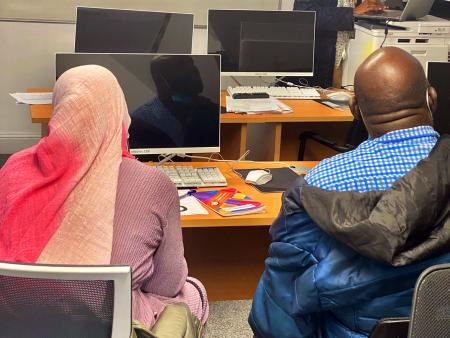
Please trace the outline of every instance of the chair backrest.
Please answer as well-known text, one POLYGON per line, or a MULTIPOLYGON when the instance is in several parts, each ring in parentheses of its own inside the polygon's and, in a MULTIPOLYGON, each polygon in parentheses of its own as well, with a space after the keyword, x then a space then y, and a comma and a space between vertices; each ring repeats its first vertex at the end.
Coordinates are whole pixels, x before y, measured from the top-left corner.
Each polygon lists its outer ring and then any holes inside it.
POLYGON ((72 266, 4 263, 0 261, 0 328, 1 336, 12 338, 80 338, 119 338, 130 337, 131 327, 131 271, 129 266, 72 266))
POLYGON ((366 128, 362 120, 356 120, 356 119, 352 121, 347 137, 346 142, 347 146, 348 145, 354 146, 356 148, 360 144, 368 139, 368 133, 366 128))
POLYGON ((420 276, 416 284, 413 301, 409 329, 409 338, 442 337, 450 337, 450 264, 443 264, 434 266, 424 271, 420 276))

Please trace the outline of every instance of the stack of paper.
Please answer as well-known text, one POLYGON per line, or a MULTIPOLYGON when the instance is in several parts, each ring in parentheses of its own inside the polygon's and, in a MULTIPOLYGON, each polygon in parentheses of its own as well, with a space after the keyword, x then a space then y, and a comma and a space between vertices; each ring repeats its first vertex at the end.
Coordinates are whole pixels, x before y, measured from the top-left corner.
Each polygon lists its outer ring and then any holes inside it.
POLYGON ((253 114, 276 113, 289 113, 293 111, 290 107, 273 97, 260 99, 234 99, 230 96, 226 96, 226 111, 231 112, 253 114))
POLYGON ((10 94, 16 101, 16 103, 21 104, 51 104, 52 102, 52 92, 44 92, 42 93, 10 93, 10 94))

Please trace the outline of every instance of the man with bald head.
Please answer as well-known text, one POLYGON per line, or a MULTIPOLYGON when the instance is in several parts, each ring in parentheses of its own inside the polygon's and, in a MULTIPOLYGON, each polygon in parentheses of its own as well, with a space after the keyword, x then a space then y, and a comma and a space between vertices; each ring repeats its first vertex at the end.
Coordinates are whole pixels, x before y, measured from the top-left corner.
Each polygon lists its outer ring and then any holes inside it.
POLYGON ((437 92, 429 86, 420 63, 411 55, 397 48, 381 48, 370 55, 358 69, 355 76, 355 97, 349 102, 355 118, 362 119, 369 133, 369 139, 354 150, 322 161, 305 176, 300 177, 283 196, 283 203, 279 216, 270 229, 272 240, 264 271, 254 296, 249 322, 256 336, 261 338, 278 337, 367 337, 378 320, 387 317, 409 317, 415 282, 422 271, 433 264, 450 263, 450 137, 439 135, 433 128, 432 112, 436 109, 437 92))
POLYGON ((372 138, 377 138, 390 131, 421 126, 433 126, 431 109, 435 109, 437 94, 433 87, 429 86, 422 67, 418 60, 410 54, 398 48, 392 47, 387 47, 374 52, 359 68, 355 76, 355 92, 356 96, 351 103, 352 111, 356 118, 363 118, 372 138), (364 110, 364 117, 359 113, 364 110))
POLYGON ((363 62, 355 74, 355 95, 350 102, 350 108, 355 118, 363 121, 368 131, 370 138, 355 150, 325 160, 308 173, 305 180, 310 184, 325 189, 339 191, 363 191, 387 189, 393 182, 413 168, 417 162, 426 157, 437 142, 439 135, 433 128, 432 111, 436 109, 437 95, 435 89, 429 86, 422 67, 417 59, 403 50, 393 47, 386 47, 376 51, 363 62))

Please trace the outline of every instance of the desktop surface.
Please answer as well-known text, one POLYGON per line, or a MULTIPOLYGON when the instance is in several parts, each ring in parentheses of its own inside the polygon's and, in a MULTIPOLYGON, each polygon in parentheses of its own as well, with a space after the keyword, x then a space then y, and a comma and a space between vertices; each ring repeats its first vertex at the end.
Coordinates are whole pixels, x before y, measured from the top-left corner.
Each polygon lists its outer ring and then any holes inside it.
POLYGON ((191 53, 193 29, 193 14, 187 14, 144 11, 140 10, 130 10, 99 8, 77 7, 77 14, 75 48, 75 52, 96 53, 173 53, 186 54, 191 53))
MULTIPOLYGON (((251 197, 254 200, 262 202, 266 207, 266 212, 259 214, 251 214, 229 217, 223 217, 209 210, 207 215, 182 216, 181 221, 183 228, 202 228, 229 227, 270 226, 278 215, 281 205, 281 193, 263 193, 259 191, 254 187, 245 183, 243 178, 239 177, 232 169, 278 168, 287 166, 280 163, 272 162, 193 162, 181 163, 179 162, 175 165, 189 165, 195 167, 218 167, 228 182, 228 187, 232 187, 251 197)), ((311 161, 306 161, 302 162, 290 162, 288 164, 305 166, 309 168, 313 167, 319 162, 311 161)), ((199 191, 206 190, 210 190, 215 188, 200 188, 199 191)), ((155 165, 155 163, 148 163, 148 165, 155 165)))
POLYGON ((312 75, 314 66, 315 12, 287 11, 232 10, 214 10, 210 9, 208 13, 208 53, 217 53, 222 55, 222 73, 226 75, 294 75, 305 76, 312 75))

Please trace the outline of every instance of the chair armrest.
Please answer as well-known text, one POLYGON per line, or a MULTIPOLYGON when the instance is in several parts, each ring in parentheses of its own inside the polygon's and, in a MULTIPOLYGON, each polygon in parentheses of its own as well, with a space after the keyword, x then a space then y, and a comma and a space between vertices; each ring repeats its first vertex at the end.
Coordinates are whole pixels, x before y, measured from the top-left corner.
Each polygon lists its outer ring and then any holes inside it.
POLYGON ((345 145, 343 146, 339 145, 335 142, 324 137, 319 134, 312 132, 305 132, 300 134, 300 142, 302 142, 302 140, 306 141, 306 139, 311 139, 323 145, 333 149, 334 150, 342 153, 354 149, 354 148, 349 145, 345 145))
POLYGON ((381 319, 373 329, 369 337, 370 338, 389 338, 393 337, 400 338, 407 338, 408 336, 409 321, 409 317, 397 317, 395 318, 387 318, 381 319))

